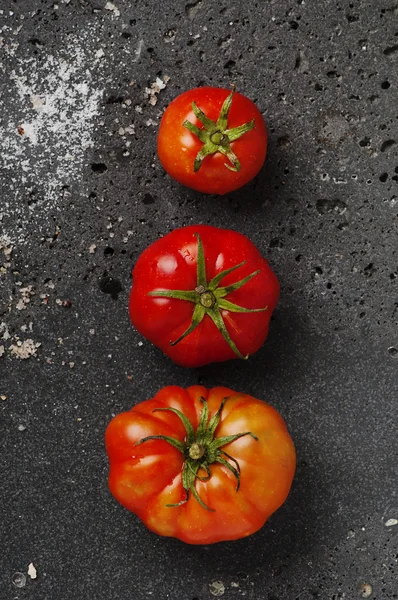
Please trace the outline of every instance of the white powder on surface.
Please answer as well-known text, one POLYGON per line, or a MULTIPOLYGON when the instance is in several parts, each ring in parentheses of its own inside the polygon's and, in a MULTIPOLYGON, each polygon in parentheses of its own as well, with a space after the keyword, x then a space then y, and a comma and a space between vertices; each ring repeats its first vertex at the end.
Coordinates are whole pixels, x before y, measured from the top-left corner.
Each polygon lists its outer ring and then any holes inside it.
POLYGON ((62 210, 62 187, 79 181, 87 149, 93 146, 93 134, 103 91, 98 88, 93 71, 101 64, 89 32, 85 36, 69 36, 67 44, 59 49, 57 54, 31 58, 15 55, 12 69, 2 66, 2 77, 7 83, 7 101, 3 103, 3 112, 0 127, 0 154, 2 158, 0 179, 6 180, 7 191, 11 189, 11 193, 3 199, 0 209, 0 217, 18 216, 22 226, 38 218, 50 209, 62 210), (29 192, 34 192, 36 201, 28 206, 26 200, 29 192))
POLYGON ((116 5, 111 2, 108 1, 105 6, 104 9, 112 12, 114 18, 119 18, 120 16, 120 11, 117 7, 116 5))
POLYGON ((24 360, 36 355, 37 351, 41 344, 36 342, 29 338, 22 342, 23 341, 17 340, 16 344, 12 344, 9 349, 12 355, 16 357, 24 360))

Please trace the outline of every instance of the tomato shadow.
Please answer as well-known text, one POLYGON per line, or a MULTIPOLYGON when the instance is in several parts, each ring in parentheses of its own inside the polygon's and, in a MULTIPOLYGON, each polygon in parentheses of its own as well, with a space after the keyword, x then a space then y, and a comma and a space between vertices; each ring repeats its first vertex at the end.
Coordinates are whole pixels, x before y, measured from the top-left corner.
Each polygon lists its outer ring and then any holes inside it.
MULTIPOLYGON (((313 556, 320 552, 325 539, 331 542, 336 525, 337 502, 330 496, 327 474, 324 479, 319 473, 325 473, 325 469, 318 459, 318 453, 316 447, 308 448, 307 440, 295 439, 299 459, 296 474, 290 494, 284 505, 277 511, 257 533, 244 539, 204 546, 190 546, 176 540, 162 540, 164 554, 177 563, 179 572, 205 573, 208 581, 221 580, 225 582, 239 582, 241 589, 245 589, 245 580, 254 586, 257 577, 260 586, 266 581, 272 582, 277 591, 291 568, 298 569, 300 564, 307 565, 313 556), (327 512, 323 514, 321 509, 327 505, 327 512), (306 446, 305 457, 302 448, 306 446)), ((203 590, 194 590, 200 598, 203 590)))
POLYGON ((280 211, 280 205, 282 200, 291 200, 291 196, 295 196, 299 175, 289 175, 289 165, 295 164, 297 160, 293 149, 290 148, 290 143, 284 144, 285 137, 281 137, 276 140, 272 139, 270 142, 268 155, 258 175, 246 186, 235 192, 236 196, 235 201, 246 209, 250 209, 250 215, 256 215, 263 214, 265 210, 273 205, 278 206, 278 214, 280 211))
POLYGON ((310 335, 302 315, 298 314, 297 310, 293 305, 285 306, 278 305, 271 320, 268 337, 259 351, 245 360, 238 359, 220 363, 212 363, 196 370, 197 383, 209 387, 224 385, 238 391, 244 391, 269 402, 287 405, 293 398, 293 388, 300 383, 301 374, 305 372, 311 359, 309 355, 313 346, 306 344, 306 354, 303 353, 302 343, 303 335, 307 340, 310 335))
POLYGON ((307 372, 307 380, 302 384, 308 386, 308 371, 316 370, 316 356, 321 342, 315 332, 311 332, 304 324, 302 316, 290 306, 278 308, 268 339, 261 350, 247 361, 233 361, 210 365, 196 370, 197 382, 208 387, 223 385, 239 391, 243 391, 269 402, 279 410, 286 421, 292 434, 297 452, 297 469, 291 492, 285 504, 274 514, 260 531, 246 539, 206 546, 186 546, 175 540, 164 541, 168 553, 172 547, 183 562, 188 561, 184 568, 203 570, 211 574, 215 579, 229 576, 232 581, 260 576, 275 577, 283 574, 290 564, 313 554, 321 540, 332 539, 335 528, 335 516, 338 512, 337 502, 329 492, 332 475, 319 459, 320 451, 308 439, 308 428, 302 425, 302 415, 308 411, 308 406, 298 407, 295 390, 300 388, 301 379, 307 372), (305 353, 301 345, 304 335, 306 340, 305 353))
POLYGON ((242 187, 223 196, 203 194, 174 182, 174 195, 180 208, 184 206, 195 212, 198 223, 210 224, 222 227, 227 227, 243 217, 251 218, 255 216, 263 215, 267 208, 274 204, 280 205, 281 200, 290 199, 293 193, 292 186, 296 188, 297 182, 289 174, 288 164, 295 164, 295 157, 288 142, 285 146, 285 136, 276 140, 271 139, 267 157, 261 169, 254 179, 242 187))
POLYGON ((275 202, 279 203, 284 193, 286 182, 287 168, 283 166, 284 162, 294 163, 294 157, 290 155, 287 159, 285 155, 282 155, 276 144, 271 143, 271 149, 261 169, 254 179, 243 187, 231 193, 228 197, 230 209, 234 212, 241 212, 249 210, 251 215, 261 212, 262 213, 266 205, 275 202))

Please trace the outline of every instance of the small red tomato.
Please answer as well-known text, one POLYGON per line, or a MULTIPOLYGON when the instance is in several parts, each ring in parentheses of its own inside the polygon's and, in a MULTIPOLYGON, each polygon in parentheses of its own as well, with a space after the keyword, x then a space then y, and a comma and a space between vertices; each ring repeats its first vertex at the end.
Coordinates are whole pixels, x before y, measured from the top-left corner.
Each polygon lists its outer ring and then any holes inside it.
POLYGON ((158 137, 158 153, 162 166, 175 180, 189 187, 204 193, 222 195, 239 188, 254 178, 261 168, 265 160, 267 147, 267 131, 262 115, 253 102, 237 92, 215 87, 201 87, 183 93, 173 100, 164 113, 160 125, 158 137))
POLYGON ((196 367, 235 358, 246 358, 258 350, 266 339, 271 316, 279 297, 279 283, 268 263, 249 239, 238 232, 202 225, 195 225, 174 230, 149 246, 140 256, 133 270, 133 283, 130 295, 129 309, 131 320, 137 330, 178 364, 188 367, 196 367))
POLYGON ((295 449, 283 419, 270 405, 246 394, 238 393, 222 386, 209 390, 198 385, 185 389, 175 386, 162 388, 154 397, 113 418, 106 430, 105 440, 109 461, 109 488, 114 497, 125 507, 136 514, 149 529, 162 536, 175 537, 189 544, 207 544, 249 536, 262 527, 271 514, 281 506, 289 493, 295 470, 295 449))

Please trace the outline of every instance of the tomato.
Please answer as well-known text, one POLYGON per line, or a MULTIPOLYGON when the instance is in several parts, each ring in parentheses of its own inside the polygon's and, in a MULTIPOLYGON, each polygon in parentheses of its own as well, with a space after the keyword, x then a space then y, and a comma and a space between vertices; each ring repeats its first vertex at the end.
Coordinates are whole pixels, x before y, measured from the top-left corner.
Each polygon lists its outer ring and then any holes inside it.
POLYGON ((243 95, 226 89, 211 87, 201 87, 183 93, 173 100, 164 113, 160 125, 158 137, 158 154, 162 166, 176 181, 201 192, 222 195, 239 188, 249 182, 260 170, 265 160, 267 147, 267 131, 262 115, 253 102, 243 95))
POLYGON ((162 389, 151 399, 138 404, 129 411, 116 415, 107 427, 105 439, 109 462, 109 488, 114 497, 125 507, 137 515, 149 529, 162 536, 174 537, 191 544, 207 544, 246 537, 260 529, 272 513, 282 505, 289 493, 295 470, 295 449, 283 419, 274 408, 262 401, 224 387, 216 387, 209 390, 201 386, 193 386, 186 389, 170 385, 162 389))
POLYGON ((133 270, 133 282, 130 295, 129 308, 131 320, 137 330, 177 363, 187 367, 194 367, 235 358, 246 358, 258 350, 267 337, 270 318, 279 298, 279 283, 268 263, 249 239, 238 232, 202 225, 195 225, 174 230, 149 246, 140 256, 133 270))

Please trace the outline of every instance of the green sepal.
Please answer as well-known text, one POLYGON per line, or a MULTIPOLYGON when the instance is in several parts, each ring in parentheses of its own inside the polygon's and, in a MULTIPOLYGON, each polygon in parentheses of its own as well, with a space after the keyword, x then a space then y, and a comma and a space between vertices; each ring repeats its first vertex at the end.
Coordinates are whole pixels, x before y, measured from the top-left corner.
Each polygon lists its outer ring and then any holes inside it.
MULTIPOLYGON (((162 440, 168 443, 180 451, 183 452, 184 448, 184 445, 176 439, 169 436, 157 435, 153 435, 155 436, 148 436, 136 442, 135 446, 137 446, 147 441, 152 440, 162 440)), ((160 410, 162 409, 157 409, 160 410)))
POLYGON ((234 88, 224 101, 218 118, 216 122, 211 119, 197 106, 196 102, 192 102, 192 110, 197 118, 203 126, 203 129, 189 121, 185 120, 182 125, 202 142, 203 146, 195 157, 193 168, 195 173, 198 172, 203 162, 206 157, 219 152, 226 156, 231 164, 223 163, 231 171, 237 172, 241 169, 241 164, 238 158, 233 151, 230 144, 235 141, 255 127, 255 120, 253 119, 249 122, 233 128, 228 129, 228 123, 229 113, 233 102, 234 88))
POLYGON ((230 142, 234 141, 238 139, 243 135, 251 130, 255 127, 255 120, 253 119, 248 123, 242 124, 243 125, 230 129, 225 129, 224 133, 228 138, 230 142))
POLYGON ((242 266, 247 262, 245 261, 242 262, 219 273, 209 282, 208 287, 209 291, 214 291, 218 286, 222 279, 232 272, 236 270, 242 266))
POLYGON ((258 441, 258 438, 251 432, 243 432, 245 433, 236 434, 219 438, 214 441, 214 448, 218 449, 219 448, 232 442, 242 437, 249 435, 255 440, 258 441))
POLYGON ((222 316, 219 310, 209 309, 207 313, 213 321, 219 331, 225 340, 238 357, 245 360, 247 359, 249 355, 244 356, 239 350, 234 342, 230 336, 225 324, 222 316))
POLYGON ((199 127, 187 120, 183 122, 183 126, 196 136, 199 140, 205 144, 207 141, 207 136, 205 130, 199 128, 199 127))
POLYGON ((182 422, 186 430, 187 436, 187 442, 191 445, 194 441, 195 437, 195 433, 192 425, 190 421, 182 412, 177 409, 170 407, 162 408, 154 409, 153 412, 167 411, 172 412, 178 416, 182 422))
POLYGON ((228 118, 232 103, 234 91, 233 89, 224 101, 221 110, 220 114, 216 123, 216 128, 224 132, 225 132, 228 122, 228 118))
POLYGON ((199 108, 195 102, 192 103, 192 108, 195 115, 203 125, 207 131, 212 131, 216 128, 216 124, 211 119, 207 117, 203 111, 199 108))
POLYGON ((198 244, 197 255, 197 287, 201 286, 206 289, 207 288, 207 284, 206 267, 204 253, 203 244, 201 238, 199 234, 195 234, 197 239, 198 244))
POLYGON ((208 424, 208 432, 209 436, 213 439, 214 437, 215 431, 219 423, 221 416, 222 411, 226 401, 230 398, 229 397, 225 397, 222 401, 218 410, 213 416, 210 420, 208 424))
POLYGON ((200 324, 204 317, 206 313, 206 309, 200 304, 196 304, 192 317, 191 323, 187 329, 174 341, 170 341, 170 345, 173 346, 180 342, 184 338, 188 335, 200 324))
POLYGON ((237 484, 235 490, 236 491, 238 491, 240 486, 240 475, 236 468, 221 456, 219 456, 217 460, 217 461, 231 471, 236 478, 237 480, 237 484))
POLYGON ((226 146, 219 146, 218 150, 230 160, 231 164, 225 163, 224 164, 228 169, 232 171, 237 172, 240 170, 241 166, 240 162, 238 158, 232 150, 229 144, 224 145, 226 146))
POLYGON ((185 498, 177 503, 164 505, 168 507, 178 507, 187 503, 191 494, 200 505, 207 511, 214 512, 212 508, 206 505, 200 497, 195 486, 196 479, 203 482, 208 481, 211 477, 210 464, 219 463, 233 473, 237 481, 236 492, 239 492, 241 472, 239 462, 221 448, 225 445, 249 434, 255 441, 259 439, 251 432, 246 432, 219 438, 215 438, 215 432, 220 421, 223 408, 229 397, 225 397, 222 401, 216 413, 209 419, 208 403, 205 399, 201 398, 203 406, 199 419, 199 423, 196 432, 188 418, 180 410, 170 407, 154 409, 153 412, 162 411, 171 411, 179 417, 184 425, 187 435, 185 443, 170 437, 161 435, 148 436, 138 441, 135 445, 139 445, 147 441, 155 439, 163 440, 180 450, 184 457, 184 463, 182 471, 182 484, 185 491, 185 498), (197 459, 190 458, 190 449, 194 444, 203 445, 204 453, 197 459), (206 477, 198 474, 201 468, 206 472, 206 477))
POLYGON ((262 312, 266 311, 268 307, 261 308, 257 309, 249 309, 242 307, 224 299, 220 299, 218 302, 218 307, 221 309, 226 310, 230 312, 241 313, 249 313, 262 312))
POLYGON ((228 285, 228 286, 222 288, 218 288, 217 293, 218 297, 223 297, 228 294, 233 292, 236 291, 241 288, 260 272, 260 270, 257 270, 236 283, 228 285))
POLYGON ((203 404, 203 408, 200 415, 200 418, 196 434, 196 439, 198 444, 202 444, 205 440, 205 434, 207 429, 208 421, 208 405, 206 401, 204 401, 203 404))
POLYGON ((217 147, 213 144, 211 142, 207 142, 201 149, 198 153, 194 161, 194 173, 198 172, 204 159, 208 156, 213 154, 217 151, 217 147))
POLYGON ((178 299, 188 301, 194 303, 198 301, 198 295, 196 291, 172 290, 160 290, 156 291, 152 291, 147 294, 152 297, 169 298, 178 299))

